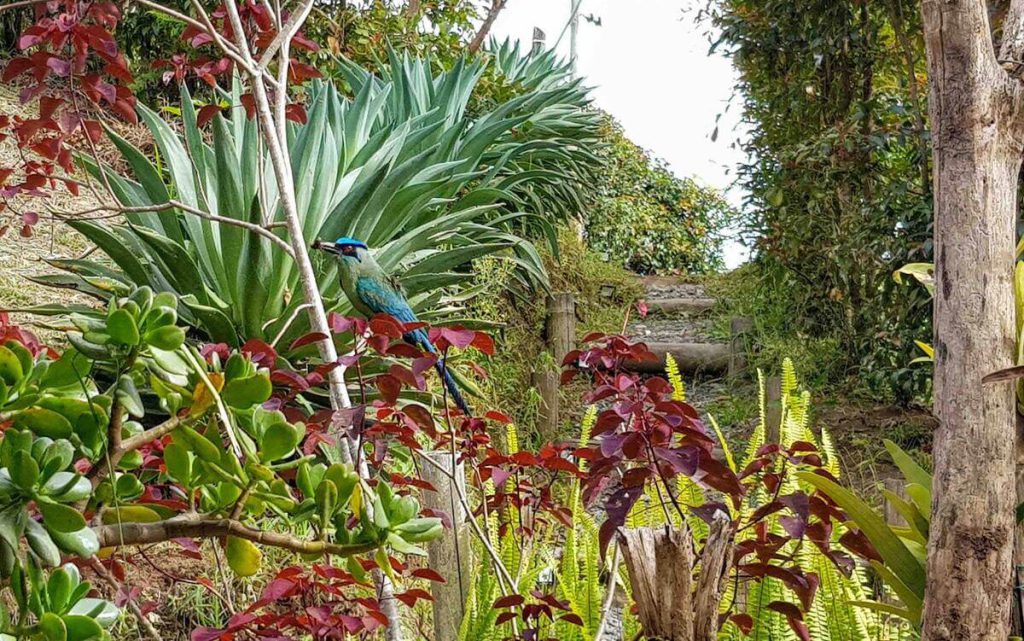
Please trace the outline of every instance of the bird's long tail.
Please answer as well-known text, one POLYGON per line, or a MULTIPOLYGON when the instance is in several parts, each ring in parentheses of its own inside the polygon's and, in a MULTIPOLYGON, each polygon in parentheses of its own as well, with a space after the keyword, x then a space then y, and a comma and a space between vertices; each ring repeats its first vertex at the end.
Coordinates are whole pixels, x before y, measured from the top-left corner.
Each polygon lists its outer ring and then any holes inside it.
POLYGON ((448 370, 443 358, 438 354, 436 349, 424 331, 421 329, 404 336, 406 341, 419 347, 432 354, 438 355, 438 360, 434 366, 441 378, 451 400, 466 416, 472 416, 472 411, 462 395, 455 379, 448 370))

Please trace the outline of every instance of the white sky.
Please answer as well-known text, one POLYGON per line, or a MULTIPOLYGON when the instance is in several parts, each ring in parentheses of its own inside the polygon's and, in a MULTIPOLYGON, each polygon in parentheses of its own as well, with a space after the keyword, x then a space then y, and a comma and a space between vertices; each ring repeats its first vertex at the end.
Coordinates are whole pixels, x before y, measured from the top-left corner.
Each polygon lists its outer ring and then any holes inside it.
MULTIPOLYGON (((706 25, 696 25, 696 6, 702 0, 583 0, 580 13, 601 18, 600 28, 581 18, 578 45, 578 71, 593 86, 597 105, 619 119, 630 139, 667 161, 677 175, 691 177, 722 190, 728 189, 743 153, 731 146, 737 136, 738 106, 724 112, 736 82, 736 73, 728 60, 718 55, 710 56, 706 25), (719 114, 723 113, 717 142, 710 140, 719 114)), ((573 0, 510 0, 491 31, 498 38, 512 37, 529 46, 534 25, 545 31, 549 47, 555 43, 568 20, 573 0)), ((725 251, 727 265, 733 267, 746 259, 746 248, 729 241, 725 251)), ((569 35, 567 30, 557 50, 568 57, 569 35)), ((728 193, 729 201, 739 205, 740 195, 734 190, 728 193)))

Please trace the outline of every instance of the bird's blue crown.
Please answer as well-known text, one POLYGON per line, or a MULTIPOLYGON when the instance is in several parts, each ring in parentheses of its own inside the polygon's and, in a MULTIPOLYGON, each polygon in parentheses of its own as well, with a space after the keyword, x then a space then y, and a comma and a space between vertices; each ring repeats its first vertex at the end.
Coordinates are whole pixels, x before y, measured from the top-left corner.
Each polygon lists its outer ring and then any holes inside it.
POLYGON ((353 238, 347 237, 341 237, 336 240, 335 243, 336 246, 353 246, 360 247, 364 249, 368 249, 367 244, 362 241, 353 238))

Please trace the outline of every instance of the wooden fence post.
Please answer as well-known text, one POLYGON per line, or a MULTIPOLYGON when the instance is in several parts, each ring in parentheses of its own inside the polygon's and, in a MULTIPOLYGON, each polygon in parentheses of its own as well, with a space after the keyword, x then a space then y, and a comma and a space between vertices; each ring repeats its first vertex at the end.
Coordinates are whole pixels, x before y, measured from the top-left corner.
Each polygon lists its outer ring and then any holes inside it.
POLYGON ((534 27, 533 30, 532 49, 532 53, 536 55, 543 52, 546 46, 546 35, 544 31, 538 27, 534 27))
POLYGON ((575 302, 573 294, 568 292, 556 292, 547 298, 547 315, 545 323, 545 333, 548 350, 553 360, 553 365, 540 365, 533 375, 533 384, 541 398, 538 427, 542 440, 547 441, 557 437, 560 411, 560 376, 561 364, 567 353, 575 348, 575 302))
POLYGON ((781 377, 775 376, 767 377, 765 384, 766 416, 766 443, 780 443, 781 437, 781 430, 783 417, 782 396, 782 384, 781 377))
POLYGON ((573 350, 575 345, 575 324, 576 320, 574 295, 570 292, 554 292, 547 298, 547 316, 545 330, 550 353, 555 360, 556 366, 560 367, 562 361, 567 353, 573 350))
POLYGON ((746 317, 733 317, 730 322, 730 346, 729 377, 735 377, 741 375, 747 371, 747 347, 748 337, 754 327, 753 319, 746 317))
MULTIPOLYGON (((471 559, 470 532, 465 525, 467 516, 461 504, 457 490, 448 474, 452 472, 452 452, 433 451, 422 454, 435 464, 427 463, 421 467, 422 478, 433 486, 436 491, 424 491, 421 498, 424 507, 445 512, 451 515, 453 528, 445 530, 440 538, 427 544, 429 566, 443 572, 446 583, 430 582, 430 589, 433 600, 433 618, 436 639, 456 639, 464 615, 465 605, 471 582, 471 559)), ((455 465, 454 477, 459 487, 465 494, 465 473, 464 464, 455 465)))

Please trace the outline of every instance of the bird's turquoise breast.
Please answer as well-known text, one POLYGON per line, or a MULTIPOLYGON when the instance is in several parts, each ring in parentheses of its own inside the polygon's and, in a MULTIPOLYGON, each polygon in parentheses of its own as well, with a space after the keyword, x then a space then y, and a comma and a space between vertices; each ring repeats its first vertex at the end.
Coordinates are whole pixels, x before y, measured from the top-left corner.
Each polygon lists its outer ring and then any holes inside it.
POLYGON ((415 315, 403 296, 386 282, 379 279, 364 276, 356 279, 355 287, 357 296, 361 302, 375 314, 380 313, 387 314, 403 322, 411 322, 415 320, 415 315))

